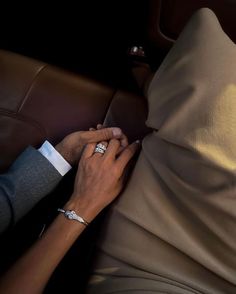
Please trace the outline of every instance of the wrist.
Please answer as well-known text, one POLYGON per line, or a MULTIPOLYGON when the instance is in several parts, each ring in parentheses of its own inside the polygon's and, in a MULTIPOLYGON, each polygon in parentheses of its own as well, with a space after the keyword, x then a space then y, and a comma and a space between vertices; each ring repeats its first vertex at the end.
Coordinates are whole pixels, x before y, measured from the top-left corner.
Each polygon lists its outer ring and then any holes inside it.
POLYGON ((67 148, 64 146, 63 145, 62 141, 61 143, 57 144, 55 147, 55 148, 67 162, 71 165, 73 165, 73 163, 74 163, 72 158, 71 151, 67 148))
POLYGON ((91 202, 87 200, 82 197, 74 196, 72 193, 71 199, 65 204, 64 209, 67 210, 74 210, 77 214, 83 218, 88 222, 90 222, 98 215, 100 211, 99 208, 94 206, 91 202))

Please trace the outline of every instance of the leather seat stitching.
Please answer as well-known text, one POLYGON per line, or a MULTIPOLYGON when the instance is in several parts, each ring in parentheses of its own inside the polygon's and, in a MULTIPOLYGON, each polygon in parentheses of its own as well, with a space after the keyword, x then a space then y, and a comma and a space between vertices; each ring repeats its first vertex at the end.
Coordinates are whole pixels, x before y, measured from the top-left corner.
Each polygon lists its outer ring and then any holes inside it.
POLYGON ((47 136, 47 132, 45 128, 36 121, 30 118, 20 114, 6 109, 0 108, 0 115, 9 117, 23 122, 29 124, 33 125, 33 126, 39 130, 42 135, 46 137, 47 136))
POLYGON ((37 70, 37 71, 29 86, 18 107, 17 113, 20 112, 27 100, 29 96, 29 94, 31 91, 39 75, 48 65, 46 64, 42 66, 37 70))

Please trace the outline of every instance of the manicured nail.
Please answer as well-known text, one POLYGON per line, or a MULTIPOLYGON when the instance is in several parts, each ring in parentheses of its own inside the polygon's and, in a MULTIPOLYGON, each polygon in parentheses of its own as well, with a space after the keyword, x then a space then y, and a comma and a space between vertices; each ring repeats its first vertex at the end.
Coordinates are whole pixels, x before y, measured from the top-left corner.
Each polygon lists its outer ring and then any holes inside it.
POLYGON ((116 137, 121 135, 122 133, 121 129, 117 128, 113 128, 112 131, 114 136, 116 137))

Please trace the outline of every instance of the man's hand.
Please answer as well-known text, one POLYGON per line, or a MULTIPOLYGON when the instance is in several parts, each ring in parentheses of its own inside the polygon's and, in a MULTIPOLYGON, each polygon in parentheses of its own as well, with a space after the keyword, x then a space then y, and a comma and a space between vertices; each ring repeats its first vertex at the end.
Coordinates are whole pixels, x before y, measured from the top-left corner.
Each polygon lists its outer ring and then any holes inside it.
POLYGON ((84 146, 89 143, 97 143, 101 141, 106 141, 115 138, 121 141, 121 146, 126 147, 128 143, 127 137, 123 134, 120 128, 114 127, 104 128, 96 130, 84 131, 80 131, 72 133, 67 136, 55 147, 58 152, 72 165, 76 164, 80 158, 81 152, 84 146))
POLYGON ((90 221, 106 206, 113 201, 120 192, 123 186, 123 178, 126 165, 133 156, 139 147, 139 143, 138 141, 127 146, 123 151, 119 152, 121 144, 120 141, 116 139, 111 139, 108 144, 106 141, 107 149, 104 154, 94 153, 94 150, 97 144, 93 143, 87 144, 80 161, 75 182, 73 195, 67 204, 65 208, 75 210, 88 221, 90 221))

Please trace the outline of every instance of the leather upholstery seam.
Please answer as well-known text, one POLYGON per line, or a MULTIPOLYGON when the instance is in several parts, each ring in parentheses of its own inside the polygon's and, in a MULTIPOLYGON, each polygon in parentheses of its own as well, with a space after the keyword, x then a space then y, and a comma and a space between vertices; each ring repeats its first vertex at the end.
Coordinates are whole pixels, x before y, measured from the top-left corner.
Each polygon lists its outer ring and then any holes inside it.
POLYGON ((108 115, 108 113, 112 103, 115 98, 116 95, 118 91, 119 90, 115 89, 113 91, 110 99, 104 113, 105 113, 105 114, 103 118, 103 125, 106 120, 108 115))
POLYGON ((35 83, 38 78, 38 77, 43 70, 49 65, 47 64, 45 64, 41 66, 37 71, 28 88, 20 103, 16 112, 17 112, 17 113, 21 111, 24 105, 28 99, 30 93, 35 83))
POLYGON ((0 108, 0 115, 10 117, 10 118, 18 120, 28 124, 30 124, 32 125, 40 131, 41 135, 45 136, 45 137, 47 136, 47 132, 46 132, 45 128, 36 121, 30 118, 20 114, 16 112, 11 111, 3 108, 0 108))

